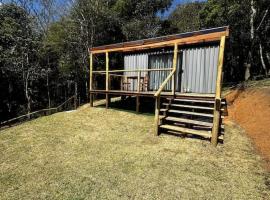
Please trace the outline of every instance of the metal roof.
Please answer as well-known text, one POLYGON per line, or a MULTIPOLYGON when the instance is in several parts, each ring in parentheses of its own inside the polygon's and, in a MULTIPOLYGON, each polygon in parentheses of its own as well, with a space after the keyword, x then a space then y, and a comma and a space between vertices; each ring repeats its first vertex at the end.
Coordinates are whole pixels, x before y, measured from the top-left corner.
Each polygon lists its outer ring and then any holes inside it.
POLYGON ((207 29, 191 32, 182 33, 178 34, 170 35, 159 37, 147 39, 119 43, 107 45, 100 46, 89 49, 90 52, 95 53, 102 53, 108 51, 121 51, 125 49, 130 50, 132 50, 131 51, 137 47, 151 48, 151 44, 157 44, 159 43, 164 46, 168 45, 172 41, 181 41, 181 39, 190 38, 194 38, 193 43, 206 42, 208 37, 203 37, 202 39, 196 38, 196 41, 195 38, 197 36, 209 35, 209 41, 216 41, 220 40, 220 39, 219 35, 223 35, 228 36, 229 34, 229 29, 228 25, 223 27, 219 27, 215 28, 207 29), (218 35, 212 35, 215 33, 221 33, 218 35))

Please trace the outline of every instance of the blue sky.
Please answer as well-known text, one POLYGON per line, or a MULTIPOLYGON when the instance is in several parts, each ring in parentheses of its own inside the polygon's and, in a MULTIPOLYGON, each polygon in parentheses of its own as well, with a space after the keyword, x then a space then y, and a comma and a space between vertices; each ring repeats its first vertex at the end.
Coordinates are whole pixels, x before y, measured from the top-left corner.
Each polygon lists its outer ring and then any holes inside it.
POLYGON ((170 7, 168 11, 166 11, 163 15, 163 17, 167 17, 179 4, 183 4, 187 2, 193 2, 200 1, 198 2, 207 1, 205 0, 174 0, 171 7, 170 7))

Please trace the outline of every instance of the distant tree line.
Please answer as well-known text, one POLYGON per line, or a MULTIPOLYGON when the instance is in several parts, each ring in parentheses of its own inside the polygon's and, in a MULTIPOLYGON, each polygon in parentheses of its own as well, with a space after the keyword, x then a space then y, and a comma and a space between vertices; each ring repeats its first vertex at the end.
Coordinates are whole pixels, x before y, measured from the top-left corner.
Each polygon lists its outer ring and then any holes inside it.
MULTIPOLYGON (((172 0, 71 0, 63 1, 61 5, 58 0, 15 0, 0 5, 0 121, 4 120, 39 109, 54 107, 65 100, 76 92, 81 102, 88 102, 89 78, 89 67, 88 48, 93 46, 153 37, 227 25, 229 25, 231 33, 226 49, 226 62, 224 78, 226 82, 237 82, 258 77, 267 77, 270 73, 270 46, 269 42, 270 32, 270 21, 269 0, 263 0, 258 1, 252 0, 210 0, 203 2, 187 1, 179 6, 164 18, 164 14, 172 4, 172 0)), ((104 65, 102 58, 98 66, 104 65)))

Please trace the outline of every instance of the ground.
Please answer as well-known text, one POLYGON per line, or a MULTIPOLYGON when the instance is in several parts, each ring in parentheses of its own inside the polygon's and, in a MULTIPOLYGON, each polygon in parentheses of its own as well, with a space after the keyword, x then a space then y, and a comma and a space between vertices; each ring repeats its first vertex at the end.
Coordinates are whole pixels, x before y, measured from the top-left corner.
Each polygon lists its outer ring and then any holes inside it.
POLYGON ((231 90, 226 96, 227 101, 229 105, 228 107, 229 113, 228 119, 234 121, 242 127, 250 138, 256 149, 260 155, 264 158, 265 162, 265 166, 268 171, 270 171, 270 78, 263 81, 251 82, 251 85, 246 86, 231 90))
POLYGON ((153 135, 154 129, 153 125, 154 115, 135 114, 130 112, 112 109, 107 110, 99 107, 93 108, 86 107, 73 112, 64 112, 41 118, 4 130, 0 131, 0 199, 129 199, 270 199, 269 189, 270 181, 269 174, 262 167, 262 159, 255 153, 250 140, 239 126, 231 122, 227 122, 224 144, 219 144, 217 148, 211 147, 210 141, 164 135, 157 137, 153 135))

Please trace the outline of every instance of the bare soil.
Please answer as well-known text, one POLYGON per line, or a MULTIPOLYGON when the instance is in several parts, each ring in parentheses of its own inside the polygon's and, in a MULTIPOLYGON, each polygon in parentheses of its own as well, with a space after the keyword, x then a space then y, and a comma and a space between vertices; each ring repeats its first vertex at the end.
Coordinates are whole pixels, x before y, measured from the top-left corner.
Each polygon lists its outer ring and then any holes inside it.
POLYGON ((266 167, 270 172, 270 87, 265 87, 261 88, 237 89, 229 93, 226 97, 227 102, 229 106, 228 107, 229 115, 227 119, 232 120, 239 124, 243 128, 244 128, 247 134, 252 140, 255 146, 258 151, 262 156, 266 162, 266 167))

